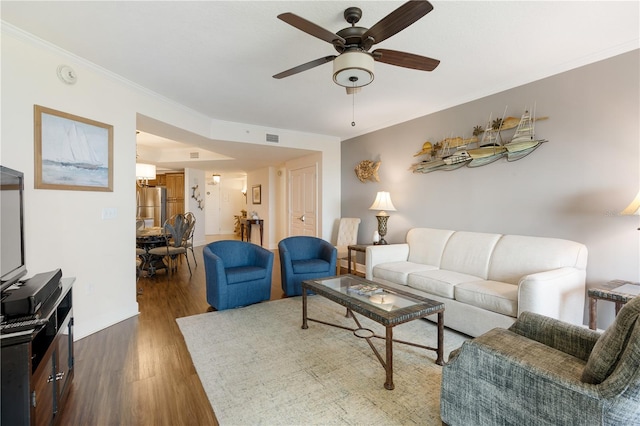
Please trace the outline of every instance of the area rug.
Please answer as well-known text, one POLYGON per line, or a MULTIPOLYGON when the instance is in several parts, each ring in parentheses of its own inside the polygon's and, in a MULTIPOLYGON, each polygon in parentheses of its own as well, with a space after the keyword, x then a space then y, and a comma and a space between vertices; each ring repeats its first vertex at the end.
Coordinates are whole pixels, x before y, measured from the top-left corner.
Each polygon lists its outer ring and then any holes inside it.
MULTIPOLYGON (((247 307, 203 314, 177 319, 197 372, 220 425, 313 425, 388 425, 399 424, 440 425, 439 400, 442 367, 435 364, 435 352, 395 343, 393 357, 395 390, 384 390, 385 371, 366 341, 353 335, 350 331, 310 321, 307 330, 301 329, 302 307, 301 296, 266 302, 247 307)), ((433 322, 417 320, 394 328, 394 338, 431 346, 436 346, 437 328, 433 322)), ((309 296, 308 317, 353 327, 353 319, 344 317, 346 309, 320 296, 309 296)), ((445 361, 450 351, 460 346, 467 337, 446 329, 445 334, 445 361)), ((384 327, 359 315, 362 325, 384 336, 384 327)), ((378 349, 384 358, 384 340, 374 339, 378 349)))

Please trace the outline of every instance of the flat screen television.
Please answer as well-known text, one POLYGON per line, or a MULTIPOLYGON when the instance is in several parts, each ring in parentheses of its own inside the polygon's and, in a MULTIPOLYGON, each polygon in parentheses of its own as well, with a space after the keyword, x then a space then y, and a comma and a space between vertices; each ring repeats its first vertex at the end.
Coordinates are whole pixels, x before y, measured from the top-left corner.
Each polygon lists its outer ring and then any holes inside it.
POLYGON ((24 177, 23 173, 0 165, 0 293, 27 274, 25 259, 24 226, 24 177))

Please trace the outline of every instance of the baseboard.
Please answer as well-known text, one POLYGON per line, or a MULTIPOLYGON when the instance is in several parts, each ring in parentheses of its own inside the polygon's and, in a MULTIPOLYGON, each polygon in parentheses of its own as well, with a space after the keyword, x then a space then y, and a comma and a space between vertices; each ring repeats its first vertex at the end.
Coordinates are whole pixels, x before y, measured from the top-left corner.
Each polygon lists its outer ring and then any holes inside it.
POLYGON ((74 326, 74 334, 73 338, 74 342, 84 338, 90 335, 103 330, 109 327, 139 315, 139 312, 132 314, 124 314, 124 316, 98 325, 90 328, 79 328, 77 322, 74 326))

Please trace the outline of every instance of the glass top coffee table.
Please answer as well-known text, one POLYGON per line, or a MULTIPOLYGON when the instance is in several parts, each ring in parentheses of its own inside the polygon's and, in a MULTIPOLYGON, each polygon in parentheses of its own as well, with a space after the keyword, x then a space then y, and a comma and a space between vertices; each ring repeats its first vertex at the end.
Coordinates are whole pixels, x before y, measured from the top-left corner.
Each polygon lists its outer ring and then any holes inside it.
POLYGON ((389 390, 394 389, 393 378, 393 342, 400 343, 435 351, 437 355, 436 363, 443 366, 443 332, 444 312, 445 308, 443 303, 425 298, 352 275, 339 276, 302 282, 303 321, 302 328, 308 329, 308 320, 353 331, 354 335, 365 339, 386 371, 386 380, 383 386, 389 390), (438 314, 437 327, 437 344, 436 348, 393 339, 393 327, 410 321, 428 316, 438 314), (355 320, 356 328, 350 328, 307 317, 307 289, 347 308, 347 316, 351 316, 355 320), (363 328, 353 312, 358 313, 384 326, 386 330, 386 336, 378 336, 371 330, 363 328), (382 357, 371 341, 372 338, 385 339, 386 361, 382 357))

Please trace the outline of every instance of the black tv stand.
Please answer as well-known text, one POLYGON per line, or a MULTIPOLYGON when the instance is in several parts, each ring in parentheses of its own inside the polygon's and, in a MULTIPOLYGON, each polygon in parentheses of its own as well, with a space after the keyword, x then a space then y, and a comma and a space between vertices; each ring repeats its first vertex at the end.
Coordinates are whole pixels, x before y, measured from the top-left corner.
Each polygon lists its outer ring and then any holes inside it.
POLYGON ((26 425, 53 424, 61 411, 69 391, 74 371, 72 287, 75 278, 62 278, 61 283, 61 291, 54 296, 55 300, 41 309, 40 318, 48 320, 45 326, 0 336, 1 348, 1 424, 11 425, 15 424, 26 425))

